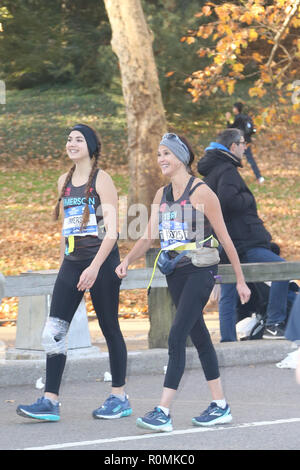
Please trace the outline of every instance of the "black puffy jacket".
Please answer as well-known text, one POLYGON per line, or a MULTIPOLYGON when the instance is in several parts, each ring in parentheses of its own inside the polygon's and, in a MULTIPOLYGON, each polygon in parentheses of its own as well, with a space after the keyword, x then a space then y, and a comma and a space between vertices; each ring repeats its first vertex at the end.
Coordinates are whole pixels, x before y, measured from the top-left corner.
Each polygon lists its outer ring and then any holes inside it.
MULTIPOLYGON (((242 167, 241 160, 230 152, 220 149, 213 149, 207 150, 204 156, 198 163, 198 170, 200 174, 204 176, 204 182, 215 192, 219 199, 221 206, 225 223, 230 236, 239 255, 241 255, 250 248, 257 247, 261 247, 270 248, 270 244, 271 236, 264 226, 262 220, 258 217, 256 202, 252 193, 240 175, 237 167, 242 167)), ((224 263, 226 259, 223 252, 221 259, 224 263)))

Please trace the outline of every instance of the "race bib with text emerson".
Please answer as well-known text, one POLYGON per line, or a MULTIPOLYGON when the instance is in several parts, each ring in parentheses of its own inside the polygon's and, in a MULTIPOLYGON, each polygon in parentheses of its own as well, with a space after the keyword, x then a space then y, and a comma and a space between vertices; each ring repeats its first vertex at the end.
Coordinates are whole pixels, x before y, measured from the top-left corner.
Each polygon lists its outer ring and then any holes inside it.
POLYGON ((93 205, 89 205, 89 210, 90 214, 88 222, 86 226, 81 230, 81 226, 84 209, 85 205, 78 205, 80 206, 75 206, 64 209, 64 221, 62 233, 64 237, 75 236, 84 236, 88 235, 93 236, 98 236, 98 229, 95 211, 93 205))

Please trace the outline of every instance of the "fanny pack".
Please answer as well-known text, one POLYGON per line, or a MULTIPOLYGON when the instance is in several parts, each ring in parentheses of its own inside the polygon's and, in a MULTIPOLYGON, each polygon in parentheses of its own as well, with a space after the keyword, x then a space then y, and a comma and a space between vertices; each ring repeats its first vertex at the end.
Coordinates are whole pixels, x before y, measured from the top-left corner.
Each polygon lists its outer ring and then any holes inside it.
POLYGON ((161 273, 165 275, 169 275, 174 271, 177 264, 188 252, 187 250, 182 251, 182 252, 175 257, 170 259, 168 251, 164 250, 162 250, 157 260, 157 266, 161 272, 161 273))
POLYGON ((202 241, 202 247, 199 248, 199 243, 194 242, 188 243, 172 249, 172 251, 181 251, 175 258, 170 258, 168 250, 164 249, 160 250, 155 260, 151 278, 147 288, 148 294, 149 295, 151 289, 151 285, 155 272, 157 266, 163 275, 169 275, 173 273, 177 264, 184 256, 188 256, 193 264, 198 267, 203 266, 207 266, 217 264, 219 260, 218 250, 216 248, 219 244, 217 240, 211 234, 208 238, 202 241), (207 256, 208 252, 204 257, 201 265, 201 255, 206 250, 208 250, 212 256, 207 256), (198 255, 197 257, 193 256, 193 251, 198 255))
POLYGON ((202 267, 211 266, 219 263, 220 261, 219 253, 217 248, 214 248, 202 247, 192 251, 188 251, 186 255, 187 257, 191 259, 192 264, 197 267, 202 267))

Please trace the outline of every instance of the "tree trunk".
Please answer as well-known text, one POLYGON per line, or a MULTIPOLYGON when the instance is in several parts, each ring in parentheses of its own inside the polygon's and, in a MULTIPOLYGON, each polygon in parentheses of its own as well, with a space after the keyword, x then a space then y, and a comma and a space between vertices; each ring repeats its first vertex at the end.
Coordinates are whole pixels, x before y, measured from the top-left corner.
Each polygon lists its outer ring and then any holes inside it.
POLYGON ((136 203, 143 203, 149 211, 154 194, 162 183, 162 178, 157 163, 157 150, 161 137, 166 130, 166 120, 152 47, 152 36, 145 20, 140 0, 104 0, 112 30, 112 47, 119 60, 122 82, 123 93, 126 107, 128 130, 128 139, 130 182, 129 204, 136 203))

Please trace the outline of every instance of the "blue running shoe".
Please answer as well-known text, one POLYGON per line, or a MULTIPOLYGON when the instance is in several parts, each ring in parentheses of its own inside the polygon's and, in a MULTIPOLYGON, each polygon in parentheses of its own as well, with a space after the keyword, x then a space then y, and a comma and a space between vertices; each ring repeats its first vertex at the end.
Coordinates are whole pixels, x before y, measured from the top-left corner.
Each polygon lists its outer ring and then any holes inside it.
POLYGON ((102 406, 97 409, 93 411, 93 417, 100 419, 112 419, 130 416, 132 414, 132 410, 127 394, 124 401, 114 395, 111 394, 106 400, 102 406))
POLYGON ((60 403, 54 404, 48 399, 44 397, 40 397, 34 404, 30 405, 19 405, 16 410, 17 414, 23 417, 36 419, 39 420, 50 421, 52 422, 61 420, 60 419, 59 409, 60 403))
POLYGON ((225 408, 218 407, 216 403, 212 402, 206 410, 199 416, 192 419, 192 423, 197 426, 210 426, 218 424, 223 424, 228 423, 232 421, 232 417, 230 408, 228 403, 225 408))
POLYGON ((159 432, 170 432, 173 430, 171 418, 170 414, 167 416, 159 407, 155 407, 154 410, 148 413, 142 418, 138 418, 136 423, 138 427, 159 432))

